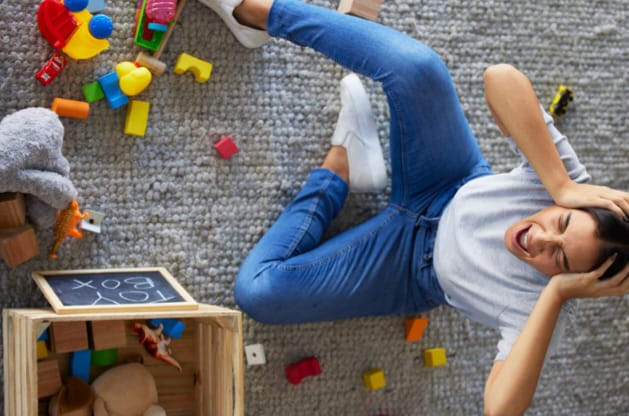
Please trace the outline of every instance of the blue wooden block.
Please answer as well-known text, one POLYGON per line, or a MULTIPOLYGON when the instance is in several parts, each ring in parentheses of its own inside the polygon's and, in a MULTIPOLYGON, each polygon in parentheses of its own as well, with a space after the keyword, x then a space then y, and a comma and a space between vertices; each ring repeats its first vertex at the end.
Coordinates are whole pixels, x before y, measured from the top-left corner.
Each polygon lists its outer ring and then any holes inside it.
POLYGON ((87 8, 90 13, 98 13, 104 11, 105 7, 105 0, 89 0, 88 3, 87 8))
POLYGON ((182 334, 185 329, 185 324, 181 321, 175 319, 169 318, 157 318, 150 321, 150 325, 155 328, 159 327, 160 323, 163 325, 163 332, 167 334, 169 337, 177 339, 181 337, 182 334))
POLYGON ((71 358, 70 375, 76 377, 83 379, 86 383, 90 383, 90 375, 91 353, 90 349, 84 350, 74 351, 71 358))
POLYGON ((115 109, 123 106, 128 104, 129 100, 127 96, 122 92, 119 86, 119 80, 118 76, 115 72, 111 72, 98 78, 98 82, 103 90, 106 99, 111 108, 115 109))

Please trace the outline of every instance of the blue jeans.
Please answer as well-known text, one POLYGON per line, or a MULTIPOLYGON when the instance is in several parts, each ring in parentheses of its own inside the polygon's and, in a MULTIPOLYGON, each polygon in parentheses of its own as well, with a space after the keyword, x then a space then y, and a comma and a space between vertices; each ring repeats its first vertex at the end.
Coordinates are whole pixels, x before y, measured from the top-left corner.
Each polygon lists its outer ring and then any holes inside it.
POLYGON ((367 316, 418 313, 445 303, 444 295, 437 281, 432 263, 432 254, 439 217, 459 187, 474 178, 492 173, 489 165, 483 157, 463 112, 446 66, 433 50, 408 36, 373 22, 293 0, 275 0, 267 20, 269 34, 318 51, 350 70, 381 82, 388 101, 390 112, 390 147, 392 190, 389 206, 373 218, 324 242, 320 241, 324 232, 342 207, 348 192, 348 185, 332 171, 319 168, 313 170, 301 191, 257 244, 242 265, 234 287, 234 296, 241 309, 258 321, 279 324, 310 322, 367 316))

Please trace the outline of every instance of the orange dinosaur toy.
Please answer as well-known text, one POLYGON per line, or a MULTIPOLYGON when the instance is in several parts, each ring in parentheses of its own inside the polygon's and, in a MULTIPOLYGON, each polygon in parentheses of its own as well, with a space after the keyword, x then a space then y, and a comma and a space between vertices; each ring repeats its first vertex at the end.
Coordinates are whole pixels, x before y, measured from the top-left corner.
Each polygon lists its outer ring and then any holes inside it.
POLYGON ((55 241, 52 249, 49 254, 50 258, 56 259, 57 255, 56 253, 64 239, 68 237, 80 238, 84 235, 77 229, 77 226, 81 220, 88 217, 88 212, 81 213, 79 207, 77 200, 72 200, 65 209, 58 212, 55 228, 55 241))

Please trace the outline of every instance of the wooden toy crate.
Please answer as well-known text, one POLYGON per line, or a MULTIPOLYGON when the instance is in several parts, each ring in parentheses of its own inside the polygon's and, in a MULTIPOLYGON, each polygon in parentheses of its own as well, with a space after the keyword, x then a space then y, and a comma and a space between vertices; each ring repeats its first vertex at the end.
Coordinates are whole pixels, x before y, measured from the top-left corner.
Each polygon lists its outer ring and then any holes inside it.
MULTIPOLYGON (((50 322, 117 320, 124 320, 127 334, 127 344, 117 352, 120 363, 125 357, 143 355, 144 363, 154 376, 158 389, 159 403, 166 411, 169 416, 199 415, 206 416, 244 416, 244 371, 242 337, 242 317, 240 312, 211 305, 200 304, 198 310, 186 311, 91 313, 60 315, 48 309, 3 309, 4 367, 4 383, 5 415, 10 416, 38 416, 38 408, 46 405, 38 400, 37 359, 36 343, 38 329, 50 322), (132 330, 133 323, 155 318, 173 318, 183 321, 187 326, 181 338, 172 340, 173 356, 181 364, 183 372, 148 355, 132 330)), ((69 354, 51 354, 52 358, 59 359, 60 368, 64 368, 69 361, 69 354)), ((92 379, 97 372, 103 372, 92 366, 92 379)), ((67 370, 61 370, 63 376, 67 374, 67 370)))

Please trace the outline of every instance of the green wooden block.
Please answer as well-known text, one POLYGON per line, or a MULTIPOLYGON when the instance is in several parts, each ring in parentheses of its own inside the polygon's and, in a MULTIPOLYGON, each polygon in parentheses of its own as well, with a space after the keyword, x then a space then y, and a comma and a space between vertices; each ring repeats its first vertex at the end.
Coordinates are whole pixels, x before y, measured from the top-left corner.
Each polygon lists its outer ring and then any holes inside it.
POLYGON ((82 88, 83 93, 87 102, 89 103, 104 99, 105 95, 103 90, 98 81, 95 81, 84 85, 82 88))
POLYGON ((108 366, 117 364, 118 352, 118 348, 111 348, 113 349, 100 350, 96 350, 92 351, 91 358, 91 365, 100 366, 108 366))

